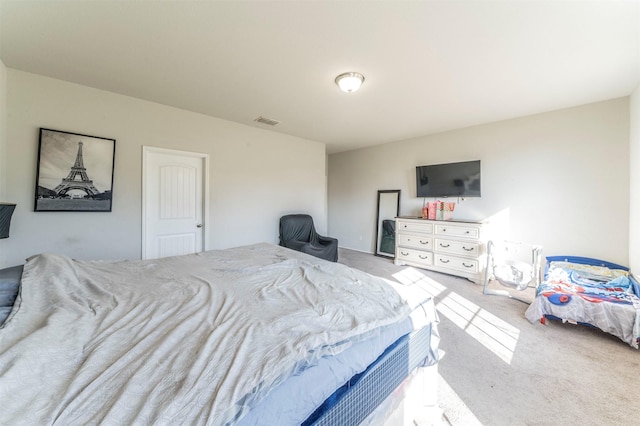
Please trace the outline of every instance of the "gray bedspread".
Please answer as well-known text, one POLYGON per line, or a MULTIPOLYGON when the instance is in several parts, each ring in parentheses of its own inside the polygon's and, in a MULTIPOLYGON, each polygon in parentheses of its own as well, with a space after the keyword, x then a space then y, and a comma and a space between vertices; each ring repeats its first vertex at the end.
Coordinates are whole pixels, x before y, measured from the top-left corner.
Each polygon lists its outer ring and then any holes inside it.
POLYGON ((352 342, 374 333, 377 328, 407 318, 412 308, 428 299, 428 294, 407 296, 406 289, 340 264, 326 262, 270 244, 259 244, 240 248, 146 261, 76 261, 64 256, 47 254, 30 257, 24 269, 19 304, 0 333, 0 424, 83 424, 233 424, 267 389, 324 355, 341 352, 352 342))

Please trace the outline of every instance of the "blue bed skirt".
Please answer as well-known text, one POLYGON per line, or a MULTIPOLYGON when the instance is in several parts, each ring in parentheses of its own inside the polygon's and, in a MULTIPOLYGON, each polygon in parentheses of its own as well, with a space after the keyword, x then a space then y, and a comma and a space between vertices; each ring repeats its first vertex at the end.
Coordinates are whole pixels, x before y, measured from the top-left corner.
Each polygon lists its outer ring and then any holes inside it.
POLYGON ((355 426, 361 423, 380 404, 418 367, 432 365, 438 362, 437 350, 432 343, 432 324, 421 329, 401 337, 362 373, 355 376, 333 394, 304 422, 302 426, 355 426))

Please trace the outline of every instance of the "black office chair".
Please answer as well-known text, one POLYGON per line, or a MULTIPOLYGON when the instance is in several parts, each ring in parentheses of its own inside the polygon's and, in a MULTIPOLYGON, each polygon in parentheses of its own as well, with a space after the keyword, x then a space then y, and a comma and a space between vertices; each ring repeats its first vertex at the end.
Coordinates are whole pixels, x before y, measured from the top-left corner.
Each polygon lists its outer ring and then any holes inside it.
POLYGON ((335 262, 338 260, 338 240, 334 238, 319 235, 315 229, 312 217, 305 214, 293 214, 280 217, 279 231, 280 245, 295 250, 312 255, 316 257, 335 262))

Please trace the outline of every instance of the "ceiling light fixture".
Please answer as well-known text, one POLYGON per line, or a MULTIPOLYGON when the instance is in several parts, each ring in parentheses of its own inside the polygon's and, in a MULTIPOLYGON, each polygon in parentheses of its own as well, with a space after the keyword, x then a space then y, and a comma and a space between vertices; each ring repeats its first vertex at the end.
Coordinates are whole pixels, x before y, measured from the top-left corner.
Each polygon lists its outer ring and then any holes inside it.
POLYGON ((348 72, 338 75, 335 79, 335 83, 339 86, 341 90, 347 93, 351 93, 357 91, 360 87, 364 81, 364 77, 362 74, 355 72, 348 72))
POLYGON ((254 119, 254 121, 259 123, 268 125, 273 126, 274 126, 280 123, 280 121, 272 119, 267 117, 261 116, 257 117, 259 118, 254 119))

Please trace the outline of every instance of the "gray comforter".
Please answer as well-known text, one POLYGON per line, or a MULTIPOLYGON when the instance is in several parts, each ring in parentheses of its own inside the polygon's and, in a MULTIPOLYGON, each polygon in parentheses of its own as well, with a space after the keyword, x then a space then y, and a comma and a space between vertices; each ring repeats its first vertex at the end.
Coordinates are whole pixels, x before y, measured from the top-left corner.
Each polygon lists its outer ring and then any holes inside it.
POLYGON ((20 297, 7 323, 0 331, 0 424, 223 424, 232 423, 271 387, 321 356, 342 351, 354 340, 365 338, 377 328, 406 318, 421 300, 408 304, 403 288, 340 264, 322 261, 267 243, 233 249, 146 261, 86 262, 58 255, 37 255, 25 264, 20 297))

